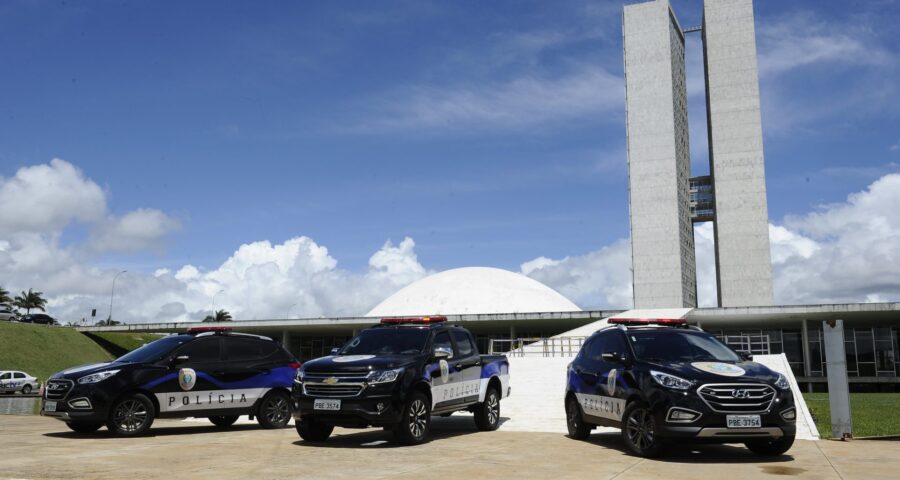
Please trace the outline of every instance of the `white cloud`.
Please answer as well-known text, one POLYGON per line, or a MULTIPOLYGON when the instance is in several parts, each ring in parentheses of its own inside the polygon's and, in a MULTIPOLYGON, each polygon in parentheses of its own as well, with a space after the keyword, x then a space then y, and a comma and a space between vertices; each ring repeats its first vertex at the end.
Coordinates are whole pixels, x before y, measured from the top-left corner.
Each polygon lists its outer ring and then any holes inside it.
POLYGON ((773 76, 815 64, 827 64, 851 66, 866 65, 888 65, 894 60, 890 51, 880 46, 865 29, 846 24, 829 24, 810 15, 798 14, 784 17, 776 21, 763 23, 758 30, 760 48, 759 57, 760 76, 773 76))
POLYGON ((622 239, 599 250, 584 255, 567 257, 557 260, 540 257, 524 263, 520 267, 522 273, 553 288, 583 308, 627 308, 632 304, 631 271, 631 250, 628 240, 622 239))
POLYGON ((612 74, 601 68, 581 68, 563 75, 551 78, 529 75, 522 76, 511 81, 479 85, 433 86, 418 86, 391 96, 380 106, 377 117, 354 128, 361 131, 418 128, 458 129, 463 128, 520 128, 551 122, 620 111, 624 101, 624 93, 621 76, 612 74))
POLYGON ((890 147, 889 148, 890 151, 896 151, 900 150, 900 140, 898 140, 897 143, 894 144, 890 147))
POLYGON ((83 172, 64 160, 54 158, 50 163, 20 168, 13 177, 6 179, 0 177, 0 231, 9 234, 19 232, 57 232, 73 221, 92 222, 102 219, 106 210, 106 201, 104 192, 97 184, 84 176, 83 172))
POLYGON ((162 243, 166 236, 180 228, 180 223, 159 210, 153 209, 138 209, 119 217, 110 217, 96 229, 92 244, 94 248, 100 251, 130 252, 144 250, 161 250, 162 243))

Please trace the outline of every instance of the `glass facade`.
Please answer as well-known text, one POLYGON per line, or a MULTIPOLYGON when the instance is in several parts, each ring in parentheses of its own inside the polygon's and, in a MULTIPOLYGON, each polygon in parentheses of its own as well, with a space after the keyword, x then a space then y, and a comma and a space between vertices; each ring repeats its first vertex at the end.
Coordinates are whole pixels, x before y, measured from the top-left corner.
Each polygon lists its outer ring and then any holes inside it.
MULTIPOLYGON (((847 368, 849 377, 896 377, 900 367, 900 359, 897 355, 900 342, 900 327, 855 327, 844 329, 847 368)), ((800 329, 775 329, 771 330, 751 329, 733 330, 707 330, 737 350, 758 354, 785 354, 796 376, 806 376, 803 351, 802 333, 800 329)), ((820 328, 810 326, 807 330, 808 335, 809 377, 824 377, 827 371, 825 358, 823 333, 820 328)))

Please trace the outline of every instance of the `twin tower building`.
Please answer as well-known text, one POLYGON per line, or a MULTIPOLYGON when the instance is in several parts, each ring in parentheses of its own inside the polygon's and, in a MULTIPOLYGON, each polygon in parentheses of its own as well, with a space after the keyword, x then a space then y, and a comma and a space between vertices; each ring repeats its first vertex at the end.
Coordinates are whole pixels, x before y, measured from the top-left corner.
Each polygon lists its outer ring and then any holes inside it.
POLYGON ((754 19, 752 0, 703 0, 703 26, 683 30, 667 0, 658 0, 625 6, 623 17, 630 214, 635 308, 697 307, 694 223, 710 221, 714 224, 716 273, 719 307, 772 305, 773 295, 754 19), (710 169, 708 176, 691 176, 685 59, 685 33, 698 31, 702 34, 710 169))

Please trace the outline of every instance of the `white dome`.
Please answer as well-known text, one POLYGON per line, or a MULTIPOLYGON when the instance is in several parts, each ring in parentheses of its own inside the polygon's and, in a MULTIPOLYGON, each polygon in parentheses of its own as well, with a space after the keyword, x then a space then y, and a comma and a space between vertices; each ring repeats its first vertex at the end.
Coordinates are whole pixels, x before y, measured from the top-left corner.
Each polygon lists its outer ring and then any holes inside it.
POLYGON ((542 312, 571 311, 581 311, 579 307, 557 292, 543 284, 524 275, 496 268, 468 267, 449 270, 429 276, 405 287, 382 302, 370 311, 367 316, 379 317, 396 316, 542 312))

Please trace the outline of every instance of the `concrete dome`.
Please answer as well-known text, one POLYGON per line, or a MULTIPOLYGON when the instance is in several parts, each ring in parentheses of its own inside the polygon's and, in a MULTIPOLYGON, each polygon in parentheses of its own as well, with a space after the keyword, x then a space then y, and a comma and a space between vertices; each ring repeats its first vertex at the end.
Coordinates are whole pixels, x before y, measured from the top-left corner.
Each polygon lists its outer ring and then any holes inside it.
POLYGON ((524 275, 496 268, 476 267, 468 267, 444 271, 424 278, 398 291, 371 310, 367 315, 377 317, 438 314, 445 315, 464 314, 581 311, 579 307, 557 292, 543 284, 524 275))

